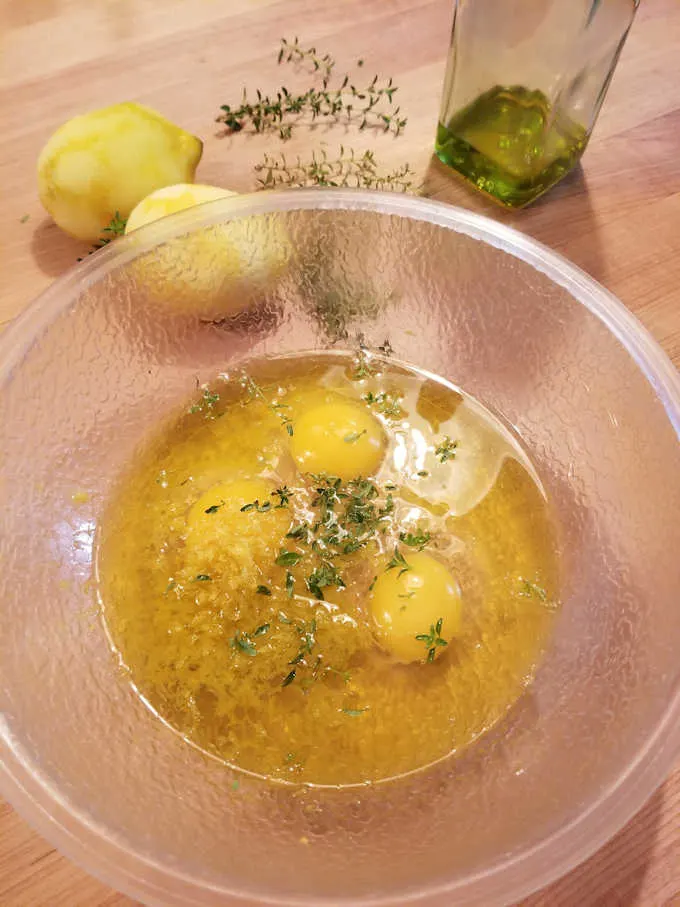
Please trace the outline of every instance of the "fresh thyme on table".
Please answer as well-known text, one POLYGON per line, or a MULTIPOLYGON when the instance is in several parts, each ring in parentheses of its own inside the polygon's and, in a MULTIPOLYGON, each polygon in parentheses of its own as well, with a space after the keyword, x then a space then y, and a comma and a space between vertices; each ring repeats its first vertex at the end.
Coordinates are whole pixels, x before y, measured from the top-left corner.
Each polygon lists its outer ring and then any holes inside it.
POLYGON ((330 55, 317 56, 315 48, 302 49, 297 38, 291 43, 282 38, 278 59, 279 64, 311 61, 315 73, 321 73, 322 79, 320 86, 313 86, 301 93, 293 93, 283 86, 273 95, 266 94, 257 88, 255 92, 255 100, 250 100, 245 88, 241 105, 237 107, 227 104, 221 106, 222 113, 216 119, 223 124, 229 132, 238 132, 249 126, 256 132, 278 131, 280 138, 285 141, 290 138, 295 127, 322 119, 358 125, 359 130, 375 129, 400 135, 408 120, 400 115, 400 108, 394 106, 394 95, 398 90, 391 77, 386 81, 380 81, 377 75, 366 85, 358 87, 353 83, 349 74, 345 75, 334 88, 329 85, 336 63, 330 55))
POLYGON ((283 62, 299 64, 306 62, 312 65, 312 72, 321 72, 324 79, 328 80, 335 65, 334 59, 327 53, 322 56, 318 56, 315 47, 303 48, 300 44, 297 35, 292 43, 285 38, 281 38, 281 45, 278 56, 278 64, 283 62))
POLYGON ((124 234, 127 223, 127 219, 121 217, 119 212, 116 211, 107 226, 102 229, 102 236, 99 241, 99 245, 102 246, 107 244, 117 237, 124 234))
MULTIPOLYGON (((297 37, 292 41, 282 37, 277 59, 279 64, 291 64, 308 68, 311 76, 320 79, 320 83, 296 94, 284 86, 271 96, 258 89, 252 95, 244 88, 241 106, 223 105, 217 120, 225 125, 227 133, 236 133, 248 128, 260 133, 277 132, 282 141, 289 140, 295 128, 312 125, 320 120, 355 127, 360 131, 371 129, 399 136, 408 122, 394 104, 394 97, 398 89, 391 78, 381 81, 377 75, 363 87, 358 87, 346 73, 335 86, 331 85, 336 63, 330 53, 319 54, 315 47, 304 48, 297 37)), ((263 160, 254 166, 259 188, 326 186, 333 187, 353 187, 406 192, 412 188, 415 175, 408 162, 388 172, 379 166, 373 151, 368 150, 361 152, 341 146, 335 159, 330 157, 325 149, 313 152, 310 158, 290 160, 283 154, 265 154, 263 160)), ((362 67, 365 61, 359 59, 357 66, 362 67)))
MULTIPOLYGON (((102 229, 102 233, 100 237, 87 254, 90 255, 107 245, 119 236, 124 235, 127 222, 127 219, 121 217, 119 212, 116 211, 107 225, 102 229)), ((76 261, 83 261, 82 256, 76 261)))
POLYGON ((298 155, 293 162, 289 161, 283 152, 274 155, 265 153, 262 161, 254 166, 260 188, 267 189, 283 186, 296 187, 320 186, 337 187, 357 187, 381 190, 386 189, 405 192, 412 188, 415 174, 408 162, 390 172, 381 173, 374 152, 367 150, 360 154, 341 145, 337 158, 329 158, 327 151, 323 147, 319 152, 313 151, 309 158, 303 159, 298 155))

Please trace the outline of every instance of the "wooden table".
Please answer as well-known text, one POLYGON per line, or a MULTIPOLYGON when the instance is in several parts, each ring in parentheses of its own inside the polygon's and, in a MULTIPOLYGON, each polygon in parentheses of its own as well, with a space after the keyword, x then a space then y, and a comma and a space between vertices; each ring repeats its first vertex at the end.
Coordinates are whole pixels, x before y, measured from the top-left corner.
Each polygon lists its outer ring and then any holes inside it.
MULTIPOLYGON (((253 167, 273 140, 241 135, 220 139, 213 121, 221 103, 238 101, 243 84, 270 90, 281 84, 275 58, 280 36, 294 36, 336 56, 339 66, 365 59, 364 72, 394 75, 409 126, 400 138, 323 130, 303 131, 286 146, 287 154, 306 153, 326 140, 331 150, 342 140, 358 149, 373 148, 388 169, 409 161, 431 197, 471 208, 507 222, 565 254, 610 289, 639 317, 677 364, 680 360, 680 8, 677 0, 644 0, 582 168, 547 197, 525 212, 507 213, 475 195, 430 157, 453 0, 89 0, 0 0, 0 34, 2 41, 2 133, 0 137, 0 232, 4 278, 0 282, 0 325, 7 323, 84 252, 84 247, 61 233, 45 216, 36 197, 35 166, 40 148, 54 128, 75 114, 119 100, 136 99, 158 109, 206 141, 197 179, 242 191, 256 188, 253 167)), ((560 905, 680 905, 680 767, 625 829, 580 868, 524 903, 532 907, 560 905)), ((133 903, 84 874, 23 823, 8 805, 0 805, 0 903, 6 907, 122 907, 133 903)), ((306 87, 305 76, 285 73, 289 83, 306 87)))

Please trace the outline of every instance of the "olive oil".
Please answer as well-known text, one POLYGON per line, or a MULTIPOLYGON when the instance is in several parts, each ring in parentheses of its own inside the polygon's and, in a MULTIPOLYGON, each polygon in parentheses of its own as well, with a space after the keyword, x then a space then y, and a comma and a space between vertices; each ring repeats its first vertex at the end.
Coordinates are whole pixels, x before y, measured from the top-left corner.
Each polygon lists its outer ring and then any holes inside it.
POLYGON ((502 718, 528 685, 549 639, 558 599, 556 558, 548 506, 527 458, 504 426, 472 399, 439 382, 378 357, 349 352, 254 361, 204 387, 169 424, 160 428, 121 480, 100 527, 98 547, 99 592, 112 645, 146 704, 189 742, 231 765, 272 780, 341 785, 383 780, 416 770, 463 749, 502 718))
POLYGON ((576 165, 587 144, 587 134, 584 128, 555 110, 542 92, 519 86, 505 87, 497 86, 483 94, 452 117, 447 124, 439 123, 435 149, 441 160, 463 175, 478 188, 509 207, 520 207, 536 199, 562 178, 576 165))

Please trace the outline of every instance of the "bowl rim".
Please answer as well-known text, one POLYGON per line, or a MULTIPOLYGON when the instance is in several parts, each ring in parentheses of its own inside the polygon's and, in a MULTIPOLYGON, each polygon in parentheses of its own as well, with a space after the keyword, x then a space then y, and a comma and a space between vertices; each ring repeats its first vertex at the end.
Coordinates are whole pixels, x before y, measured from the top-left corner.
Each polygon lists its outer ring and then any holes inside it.
MULTIPOLYGON (((253 215, 300 210, 361 210, 427 222, 490 244, 532 266, 562 287, 604 324, 632 357, 655 392, 680 440, 680 374, 650 334, 617 298, 566 258, 517 230, 485 216, 422 197, 366 190, 313 188, 261 191, 207 202, 152 223, 113 242, 60 277, 28 306, 0 336, 0 384, 4 383, 38 337, 78 295, 110 272, 153 248, 187 232, 253 215)), ((397 899, 371 896, 351 899, 357 907, 403 903, 432 903, 455 896, 457 903, 486 905, 513 903, 564 875, 596 851, 633 817, 669 773, 680 751, 680 686, 651 734, 628 765, 587 808, 538 843, 458 880, 397 899)), ((13 743, 9 722, 0 717, 4 756, 0 768, 0 792, 30 824, 61 851, 103 882, 137 899, 164 907, 263 904, 310 906, 310 899, 259 898, 181 874, 130 851, 82 814, 73 811, 48 779, 33 771, 13 743), (172 882, 173 894, 168 894, 167 883, 172 882)), ((342 904, 348 901, 315 898, 313 904, 342 904)))

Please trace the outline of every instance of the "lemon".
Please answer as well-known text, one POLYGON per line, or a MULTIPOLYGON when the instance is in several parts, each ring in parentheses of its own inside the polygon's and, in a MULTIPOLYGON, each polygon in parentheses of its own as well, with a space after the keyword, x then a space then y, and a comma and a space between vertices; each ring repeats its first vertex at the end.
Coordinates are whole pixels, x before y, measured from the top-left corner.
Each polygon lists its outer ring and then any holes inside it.
POLYGON ((126 224, 125 233, 129 233, 158 219, 191 207, 195 205, 235 195, 232 191, 213 186, 201 184, 180 183, 180 184, 164 187, 153 192, 137 204, 129 216, 126 224))
POLYGON ((78 239, 96 241, 116 212, 124 219, 142 199, 161 187, 192 180, 204 149, 201 140, 183 130, 153 110, 133 102, 123 102, 75 117, 56 130, 43 149, 38 159, 38 183, 40 199, 44 207, 62 229, 78 239))
MULTIPOLYGON (((198 228, 162 243, 138 259, 133 267, 138 287, 146 301, 167 313, 198 316, 205 319, 218 319, 230 317, 248 308, 259 301, 285 269, 291 254, 290 240, 279 216, 275 214, 255 216, 198 228)), ((181 183, 155 191, 137 205, 129 216, 125 233, 129 234, 160 218, 205 202, 235 196, 234 192, 215 186, 181 183)))

